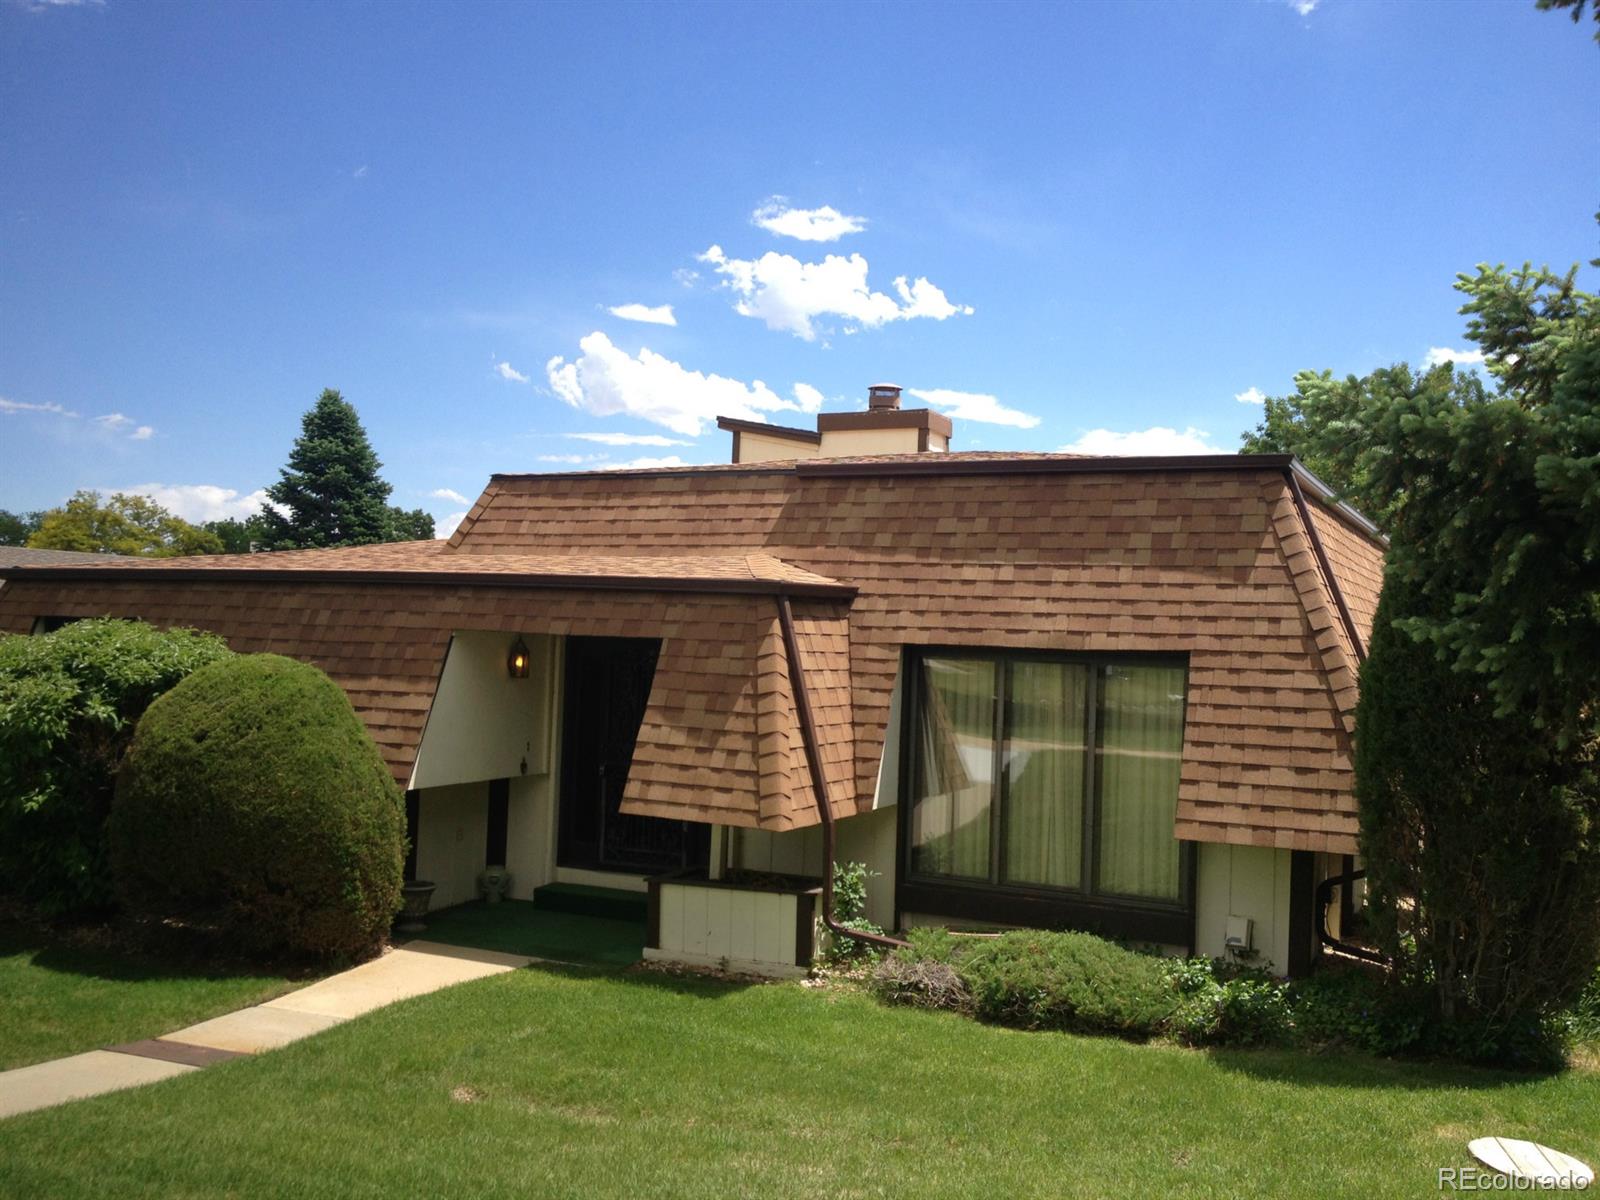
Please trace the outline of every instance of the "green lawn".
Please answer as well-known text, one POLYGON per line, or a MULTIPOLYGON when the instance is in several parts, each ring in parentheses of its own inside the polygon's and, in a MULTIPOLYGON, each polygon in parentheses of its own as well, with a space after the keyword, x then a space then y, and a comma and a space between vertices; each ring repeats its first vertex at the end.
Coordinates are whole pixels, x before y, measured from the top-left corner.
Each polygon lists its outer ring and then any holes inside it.
POLYGON ((14 1118, 0 1126, 0 1194, 35 1197, 602 1196, 963 1196, 1135 1197, 1151 1195, 1331 1197, 1436 1195, 1435 1168, 1466 1163, 1464 1141, 1483 1132, 1538 1137, 1592 1162, 1600 1160, 1600 1078, 1582 1071, 1543 1080, 1461 1069, 1273 1053, 1216 1053, 984 1027, 953 1016, 882 1009, 861 995, 783 985, 745 987, 650 974, 536 966, 393 1006, 278 1052, 225 1064, 144 1090, 14 1118))
POLYGON ((270 998, 300 984, 274 974, 233 974, 207 967, 187 968, 139 955, 44 935, 32 927, 0 921, 0 1070, 113 1044, 158 1036, 174 1029, 270 998))

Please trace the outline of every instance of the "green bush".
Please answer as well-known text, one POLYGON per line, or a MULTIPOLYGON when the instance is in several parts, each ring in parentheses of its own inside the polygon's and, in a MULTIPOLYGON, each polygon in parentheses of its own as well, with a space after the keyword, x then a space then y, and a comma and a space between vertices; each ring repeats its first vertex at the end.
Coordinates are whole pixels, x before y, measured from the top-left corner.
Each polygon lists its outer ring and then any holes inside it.
POLYGON ((1177 1005, 1163 962, 1154 956, 1139 954, 1092 935, 1068 932, 1014 931, 964 947, 958 959, 959 971, 972 995, 975 1013, 984 1020, 1029 1029, 1052 1029, 1146 1037, 1159 1032, 1177 1005))
POLYGON ((1575 1040, 1589 1044, 1600 1043, 1600 971, 1598 969, 1570 1013, 1571 1033, 1575 1040))
POLYGON ((1286 985, 1272 980, 1240 977, 1221 982, 1214 980, 1185 996, 1169 1021, 1168 1030, 1180 1041, 1189 1045, 1267 1046, 1284 1044, 1289 1039, 1292 1021, 1286 985))
POLYGON ((1427 997, 1408 990, 1366 969, 1327 969, 1292 984, 1291 992, 1296 1041, 1310 1047, 1349 1048, 1380 1056, 1395 1056, 1421 1052, 1430 1011, 1427 997))
POLYGON ((399 905, 404 848, 402 795, 341 688, 315 667, 271 654, 225 660, 197 672, 149 707, 139 724, 120 773, 109 827, 115 880, 123 899, 137 912, 210 924, 255 952, 302 952, 325 957, 359 956, 379 946, 399 905))
MULTIPOLYGON (((878 875, 861 862, 834 863, 833 894, 834 918, 842 925, 862 932, 881 935, 885 931, 866 919, 867 899, 867 881, 878 875)), ((841 935, 832 935, 827 956, 835 962, 870 959, 877 953, 871 944, 841 935)))
POLYGON ((112 896, 102 833, 117 771, 139 717, 151 702, 196 669, 231 655, 224 642, 216 636, 185 629, 163 631, 137 621, 100 619, 75 622, 44 636, 0 636, 0 885, 49 912, 109 906, 112 896))

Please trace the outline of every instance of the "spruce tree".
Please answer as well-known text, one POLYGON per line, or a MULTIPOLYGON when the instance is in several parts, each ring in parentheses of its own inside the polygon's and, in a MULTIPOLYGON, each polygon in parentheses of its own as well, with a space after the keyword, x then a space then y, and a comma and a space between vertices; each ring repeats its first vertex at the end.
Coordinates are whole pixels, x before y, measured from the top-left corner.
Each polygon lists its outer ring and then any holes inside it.
POLYGON ((262 510, 269 545, 274 549, 360 545, 395 540, 395 525, 387 501, 392 489, 378 474, 381 466, 356 411, 336 389, 325 389, 303 419, 302 428, 279 481, 267 490, 272 503, 288 510, 287 517, 269 505, 262 510))

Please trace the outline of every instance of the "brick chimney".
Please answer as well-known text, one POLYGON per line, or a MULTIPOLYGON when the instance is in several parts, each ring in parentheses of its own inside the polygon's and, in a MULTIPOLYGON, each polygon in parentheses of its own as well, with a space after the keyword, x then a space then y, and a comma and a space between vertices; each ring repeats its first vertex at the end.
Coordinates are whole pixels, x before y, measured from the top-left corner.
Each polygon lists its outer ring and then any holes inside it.
POLYGON ((869 385, 869 411, 899 410, 900 406, 901 386, 889 382, 869 385))

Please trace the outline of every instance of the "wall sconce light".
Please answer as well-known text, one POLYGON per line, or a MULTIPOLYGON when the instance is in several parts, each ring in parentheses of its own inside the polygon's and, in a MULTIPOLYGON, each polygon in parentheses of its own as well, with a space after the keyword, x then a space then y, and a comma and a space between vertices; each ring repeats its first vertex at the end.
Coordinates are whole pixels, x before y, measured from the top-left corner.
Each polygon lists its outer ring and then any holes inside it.
POLYGON ((512 643, 507 660, 507 668, 509 677, 516 679, 521 679, 529 677, 530 660, 529 649, 520 636, 512 643))

